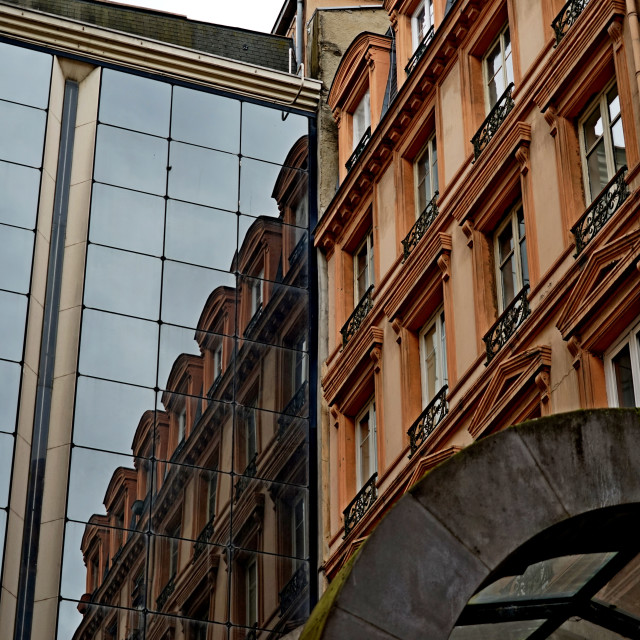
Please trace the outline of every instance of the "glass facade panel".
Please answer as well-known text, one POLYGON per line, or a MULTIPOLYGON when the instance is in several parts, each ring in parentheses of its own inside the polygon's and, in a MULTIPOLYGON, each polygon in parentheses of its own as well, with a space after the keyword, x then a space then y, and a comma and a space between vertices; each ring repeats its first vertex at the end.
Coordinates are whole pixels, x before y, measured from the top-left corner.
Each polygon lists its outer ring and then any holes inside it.
POLYGON ((0 288, 18 293, 28 293, 30 281, 34 239, 34 232, 0 224, 0 288))
POLYGON ((0 360, 0 431, 9 432, 14 432, 17 412, 17 403, 19 391, 21 368, 19 364, 0 360))
POLYGON ((0 340, 0 359, 12 360, 17 362, 21 360, 23 351, 23 341, 25 330, 25 326, 27 307, 27 300, 26 296, 8 292, 0 291, 0 336, 2 336, 2 340, 0 340))
POLYGON ((0 222, 28 229, 35 228, 39 190, 41 172, 36 169, 6 162, 0 162, 0 192, 4 195, 0 201, 0 222))
POLYGON ((13 453, 14 445, 14 436, 0 433, 0 508, 5 509, 8 505, 10 481, 10 476, 13 453))
POLYGON ((52 56, 5 43, 0 43, 0 99, 11 101, 43 109, 47 108, 49 100, 49 87, 51 74, 52 56))
POLYGON ((41 167, 43 151, 43 142, 46 123, 46 111, 3 101, 0 101, 0 120, 11 124, 11 126, 0 127, 0 159, 37 168, 41 167))

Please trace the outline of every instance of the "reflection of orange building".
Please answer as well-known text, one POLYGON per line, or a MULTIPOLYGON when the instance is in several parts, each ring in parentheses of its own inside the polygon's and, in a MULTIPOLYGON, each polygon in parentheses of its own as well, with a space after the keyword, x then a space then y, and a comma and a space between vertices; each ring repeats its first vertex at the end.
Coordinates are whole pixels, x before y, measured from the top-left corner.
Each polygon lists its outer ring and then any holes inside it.
POLYGON ((132 443, 135 469, 115 469, 105 497, 106 516, 94 515, 86 527, 81 546, 87 571, 86 593, 78 607, 84 618, 73 638, 135 638, 144 627, 148 639, 183 638, 190 640, 227 638, 227 620, 238 626, 231 638, 279 636, 307 619, 309 605, 308 480, 308 359, 309 327, 307 217, 307 137, 303 137, 292 147, 272 193, 280 206, 281 218, 257 217, 248 227, 230 269, 239 274, 237 287, 220 286, 212 291, 203 307, 194 337, 201 355, 182 354, 175 360, 161 398, 162 408, 147 410, 140 418, 132 443), (146 607, 164 615, 142 617, 137 611, 146 607))

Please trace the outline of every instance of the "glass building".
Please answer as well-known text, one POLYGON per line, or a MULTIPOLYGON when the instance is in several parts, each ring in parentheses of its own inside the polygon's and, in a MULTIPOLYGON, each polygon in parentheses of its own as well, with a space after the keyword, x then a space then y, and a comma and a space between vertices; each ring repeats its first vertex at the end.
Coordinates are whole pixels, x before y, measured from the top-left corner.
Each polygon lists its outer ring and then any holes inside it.
MULTIPOLYGON (((220 61, 233 79, 229 87, 162 68, 153 69, 94 58, 91 49, 67 57, 51 42, 29 47, 12 39, 0 44, 0 244, 0 548, 3 552, 0 628, 14 630, 11 637, 99 640, 280 638, 304 621, 315 598, 315 521, 315 342, 310 231, 314 224, 315 85, 306 86, 300 105, 281 96, 297 91, 301 80, 282 72, 220 61), (258 90, 239 91, 241 70, 265 78, 258 90)), ((126 37, 101 32, 124 49, 126 37)))

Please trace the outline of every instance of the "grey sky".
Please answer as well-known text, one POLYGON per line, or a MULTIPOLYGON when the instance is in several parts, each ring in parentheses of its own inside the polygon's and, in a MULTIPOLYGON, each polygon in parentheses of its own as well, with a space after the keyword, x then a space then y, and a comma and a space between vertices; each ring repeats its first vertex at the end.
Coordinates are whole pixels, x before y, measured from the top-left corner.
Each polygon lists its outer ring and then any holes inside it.
POLYGON ((225 0, 116 0, 120 3, 161 10, 180 14, 192 19, 239 27, 261 31, 270 32, 272 27, 283 4, 284 0, 237 0, 233 1, 225 0))

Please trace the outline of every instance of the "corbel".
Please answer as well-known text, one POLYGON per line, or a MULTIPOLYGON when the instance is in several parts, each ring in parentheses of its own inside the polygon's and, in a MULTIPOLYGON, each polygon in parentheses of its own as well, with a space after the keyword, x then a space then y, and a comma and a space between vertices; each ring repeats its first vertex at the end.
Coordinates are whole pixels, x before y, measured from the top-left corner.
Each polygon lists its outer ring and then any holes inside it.
POLYGON ((402 320, 396 316, 391 323, 392 328, 396 335, 396 341, 399 345, 402 341, 402 337, 401 333, 402 329, 402 320))
POLYGON ((449 251, 444 251, 437 257, 437 264, 440 269, 442 276, 442 280, 445 282, 449 280, 451 274, 450 271, 451 264, 450 253, 449 251))
POLYGON ((538 373, 535 377, 535 382, 539 390, 541 402, 546 406, 548 402, 550 397, 550 380, 549 371, 543 370, 538 373))
POLYGON ((530 168, 530 156, 529 141, 522 143, 517 149, 515 153, 516 160, 517 160, 520 166, 520 171, 521 175, 525 176, 528 172, 530 168))
POLYGON ((572 365, 576 370, 580 367, 580 363, 582 351, 582 348, 579 336, 575 335, 572 335, 567 342, 567 346, 571 356, 573 358, 572 365))
POLYGON ((546 121, 550 128, 550 135, 554 138, 557 134, 557 113, 556 109, 554 105, 549 105, 543 114, 546 121))
POLYGON ((462 230, 467 239, 467 246, 472 249, 473 246, 473 240, 474 224, 471 219, 466 219, 462 225, 462 230))
POLYGON ((339 407, 334 403, 329 407, 331 416, 333 421, 333 426, 337 429, 339 425, 339 418, 340 414, 339 407))
POLYGON ((621 22, 621 16, 616 16, 607 28, 608 35, 611 39, 614 46, 614 51, 616 51, 622 46, 623 42, 623 28, 621 22))
POLYGON ((369 354, 370 357, 373 362, 373 367, 374 373, 378 374, 380 372, 382 356, 382 349, 378 346, 374 346, 371 350, 369 354))

